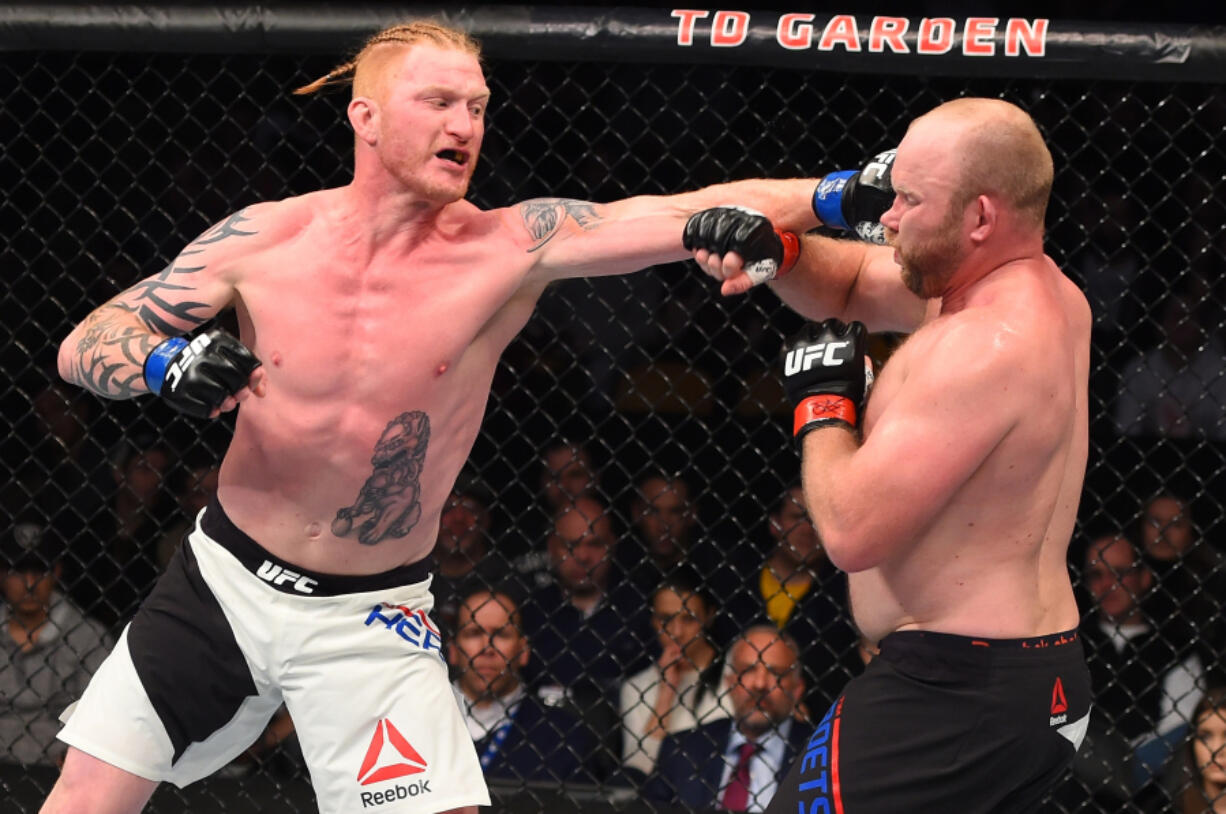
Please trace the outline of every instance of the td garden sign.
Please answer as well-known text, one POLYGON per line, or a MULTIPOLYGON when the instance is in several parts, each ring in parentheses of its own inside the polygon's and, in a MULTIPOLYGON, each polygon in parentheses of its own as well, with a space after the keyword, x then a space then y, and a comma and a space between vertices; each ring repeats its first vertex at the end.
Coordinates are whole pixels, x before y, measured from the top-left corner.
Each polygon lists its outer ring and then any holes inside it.
POLYGON ((1035 19, 987 17, 927 17, 916 20, 890 16, 857 17, 853 15, 834 15, 821 21, 813 13, 756 14, 752 20, 750 12, 725 10, 673 9, 670 15, 677 20, 676 40, 677 46, 688 47, 700 44, 718 48, 738 48, 751 39, 751 33, 769 22, 773 28, 775 45, 794 52, 804 50, 933 55, 958 54, 969 57, 1042 57, 1046 54, 1049 19, 1035 19))

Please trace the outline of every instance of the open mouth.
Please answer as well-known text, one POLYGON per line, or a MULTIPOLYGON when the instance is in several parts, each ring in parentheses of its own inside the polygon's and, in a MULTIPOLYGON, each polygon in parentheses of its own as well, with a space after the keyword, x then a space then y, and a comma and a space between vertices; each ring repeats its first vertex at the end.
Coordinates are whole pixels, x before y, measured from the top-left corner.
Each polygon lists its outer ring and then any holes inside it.
POLYGON ((460 150, 446 149, 436 153, 436 157, 455 164, 458 166, 464 166, 467 162, 468 158, 468 154, 460 150))

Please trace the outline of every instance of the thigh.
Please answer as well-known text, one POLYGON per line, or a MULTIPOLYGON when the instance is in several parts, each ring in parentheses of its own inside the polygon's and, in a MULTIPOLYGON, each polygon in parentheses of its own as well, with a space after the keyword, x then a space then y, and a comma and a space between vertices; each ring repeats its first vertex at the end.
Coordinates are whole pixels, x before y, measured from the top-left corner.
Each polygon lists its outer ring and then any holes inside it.
POLYGON ((489 797, 472 741, 462 719, 433 626, 428 617, 428 591, 423 598, 410 590, 407 597, 391 592, 393 598, 358 600, 343 607, 321 603, 321 612, 310 616, 309 633, 304 630, 296 660, 283 685, 286 703, 295 725, 322 814, 349 814, 354 811, 376 810, 383 814, 439 811, 471 805, 489 805, 489 797))
POLYGON ((76 749, 69 747, 61 773, 39 814, 74 814, 88 810, 96 814, 138 814, 157 787, 157 782, 120 769, 76 749))
POLYGON ((58 737, 78 749, 123 770, 151 780, 168 781, 183 786, 218 770, 253 743, 280 702, 280 694, 264 677, 253 673, 244 651, 251 646, 205 578, 190 546, 181 546, 166 571, 88 685, 81 699, 62 716, 66 724, 58 737))

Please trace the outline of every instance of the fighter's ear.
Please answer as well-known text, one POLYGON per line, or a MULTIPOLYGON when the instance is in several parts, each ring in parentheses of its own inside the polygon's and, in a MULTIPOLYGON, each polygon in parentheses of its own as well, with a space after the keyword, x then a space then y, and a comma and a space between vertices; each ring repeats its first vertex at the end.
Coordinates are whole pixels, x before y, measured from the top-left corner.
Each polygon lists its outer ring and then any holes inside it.
POLYGON ((347 109, 347 115, 357 137, 366 143, 372 146, 377 143, 378 128, 380 111, 376 102, 368 97, 357 96, 351 100, 347 109))

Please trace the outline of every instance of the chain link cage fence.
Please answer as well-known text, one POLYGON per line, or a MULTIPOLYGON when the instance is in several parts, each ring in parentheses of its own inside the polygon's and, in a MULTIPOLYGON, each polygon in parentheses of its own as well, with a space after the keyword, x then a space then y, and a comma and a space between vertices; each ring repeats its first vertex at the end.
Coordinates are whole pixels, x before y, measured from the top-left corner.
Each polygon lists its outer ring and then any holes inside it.
MULTIPOLYGON (((678 45, 678 17, 649 11, 654 51, 645 54, 636 38, 579 40, 562 49, 518 17, 487 24, 488 134, 469 198, 484 208, 547 195, 605 202, 633 194, 665 194, 738 178, 811 176, 852 167, 899 140, 912 117, 957 95, 1000 96, 1033 114, 1053 150, 1057 178, 1048 217, 1048 253, 1087 291, 1094 313, 1091 458, 1069 562, 1084 613, 1083 634, 1095 677, 1095 721, 1074 767, 1046 804, 1051 812, 1182 810, 1197 778, 1192 749, 1198 699, 1213 685, 1223 627, 1224 372, 1226 100, 1220 83, 1140 57, 1090 69, 1101 53, 1053 70, 1040 60, 952 58, 933 69, 917 61, 801 69, 750 45, 718 54, 705 43, 714 21, 698 18, 693 49, 678 45)), ((805 685, 798 714, 818 717, 862 662, 839 584, 793 496, 799 472, 775 364, 783 341, 803 323, 765 289, 726 301, 690 263, 619 277, 554 284, 499 365, 481 434, 441 523, 435 616, 454 666, 463 663, 464 596, 493 585, 515 597, 532 656, 517 674, 538 714, 531 732, 487 769, 497 809, 538 811, 707 804, 675 788, 656 795, 650 777, 660 738, 647 734, 664 676, 685 686, 672 728, 728 717, 731 706, 725 648, 765 612, 799 641, 805 685), (549 543, 597 552, 585 565, 608 597, 590 616, 558 603, 549 543), (708 644, 693 656, 703 670, 659 672, 672 636, 694 627, 708 644), (808 594, 767 604, 771 573, 808 573, 808 594), (591 502, 603 520, 578 531, 554 507, 572 497, 591 502)), ((357 41, 305 23, 318 40, 272 48, 227 35, 224 14, 201 43, 198 28, 115 27, 74 48, 63 18, 7 34, 1 101, 5 279, 2 326, 6 640, 0 651, 0 809, 34 812, 57 775, 56 715, 77 697, 213 488, 230 423, 189 421, 152 399, 105 403, 58 381, 56 345, 89 310, 167 264, 196 234, 249 203, 347 183, 352 146, 341 93, 299 100, 287 91, 325 72, 357 41)), ((277 715, 259 742, 220 773, 187 789, 159 788, 148 811, 313 811, 313 796, 288 715, 277 715)), ((719 784, 715 757, 690 771, 688 784, 719 784)), ((878 336, 873 347, 880 363, 903 337, 878 336)), ((554 11, 583 28, 584 10, 554 11)))

